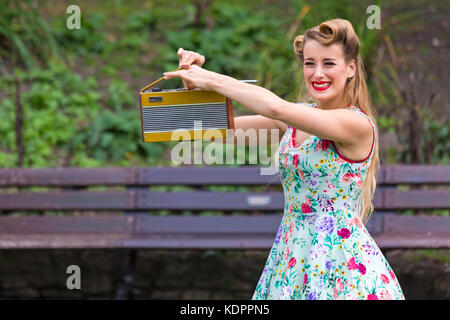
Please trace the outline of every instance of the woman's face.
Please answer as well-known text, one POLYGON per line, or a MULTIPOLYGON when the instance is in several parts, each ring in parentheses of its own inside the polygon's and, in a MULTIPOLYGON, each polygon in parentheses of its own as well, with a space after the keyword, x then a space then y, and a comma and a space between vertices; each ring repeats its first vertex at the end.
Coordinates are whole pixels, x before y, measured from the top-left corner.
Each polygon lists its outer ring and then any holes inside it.
POLYGON ((345 107, 344 96, 344 89, 347 79, 354 76, 356 68, 355 61, 346 63, 343 54, 342 46, 336 43, 330 46, 324 46, 317 41, 311 39, 306 41, 303 50, 304 61, 303 66, 305 81, 307 89, 319 106, 331 108, 338 108, 345 107))

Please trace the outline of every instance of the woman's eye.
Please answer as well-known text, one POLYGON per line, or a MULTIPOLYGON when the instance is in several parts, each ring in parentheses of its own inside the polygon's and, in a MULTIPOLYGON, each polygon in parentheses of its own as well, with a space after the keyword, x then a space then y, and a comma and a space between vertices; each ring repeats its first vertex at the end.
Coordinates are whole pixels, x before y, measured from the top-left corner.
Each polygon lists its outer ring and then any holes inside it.
POLYGON ((311 62, 305 62, 305 65, 313 65, 313 63, 311 62))
POLYGON ((335 63, 331 62, 326 62, 325 65, 335 65, 335 63))

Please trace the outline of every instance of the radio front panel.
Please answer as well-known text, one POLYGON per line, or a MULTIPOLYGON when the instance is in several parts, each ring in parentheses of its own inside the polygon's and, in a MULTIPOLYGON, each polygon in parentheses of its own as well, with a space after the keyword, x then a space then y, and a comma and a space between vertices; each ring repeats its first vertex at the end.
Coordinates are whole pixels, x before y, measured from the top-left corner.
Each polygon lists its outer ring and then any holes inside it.
POLYGON ((215 92, 196 89, 192 90, 176 89, 162 90, 157 88, 152 90, 143 90, 140 94, 140 100, 142 135, 144 142, 170 141, 205 139, 211 139, 211 136, 225 138, 227 135, 227 129, 234 129, 234 121, 233 108, 231 100, 215 92))

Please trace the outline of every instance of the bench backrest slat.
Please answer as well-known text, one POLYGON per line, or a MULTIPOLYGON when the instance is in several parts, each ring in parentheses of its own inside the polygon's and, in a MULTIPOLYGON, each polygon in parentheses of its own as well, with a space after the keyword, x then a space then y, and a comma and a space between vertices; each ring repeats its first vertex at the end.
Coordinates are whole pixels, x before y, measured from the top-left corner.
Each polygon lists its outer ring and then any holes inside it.
POLYGON ((387 184, 450 184, 450 166, 446 165, 416 165, 399 164, 395 165, 384 166, 384 178, 382 179, 382 183, 387 184))
MULTIPOLYGON (((113 210, 118 211, 141 210, 172 210, 179 211, 186 210, 245 211, 283 211, 284 201, 284 195, 282 191, 266 192, 214 192, 206 191, 184 192, 127 191, 113 191, 99 192, 77 191, 66 191, 64 192, 30 192, 0 193, 0 210, 113 210)), ((407 191, 393 190, 376 190, 373 202, 376 210, 423 209, 450 209, 450 192, 445 190, 411 190, 407 191)))
POLYGON ((139 179, 138 184, 143 185, 268 185, 280 185, 280 181, 277 175, 260 175, 260 167, 192 167, 170 168, 161 168, 153 167, 151 168, 141 168, 139 171, 139 179))
MULTIPOLYGON (((135 168, 94 168, 90 169, 74 168, 28 169, 0 169, 0 187, 29 186, 78 186, 123 185, 220 185, 259 185, 263 186, 280 185, 279 175, 261 175, 261 167, 251 166, 243 167, 187 167, 173 168, 169 167, 135 168)), ((378 179, 378 185, 401 184, 450 184, 450 166, 440 165, 389 165, 381 167, 378 179)))
POLYGON ((394 190, 387 190, 383 191, 384 202, 381 208, 388 209, 407 209, 411 208, 420 209, 446 209, 450 208, 450 192, 447 190, 410 190, 406 191, 394 190))
POLYGON ((136 183, 136 168, 52 168, 47 169, 4 169, 0 170, 0 186, 6 187, 13 186, 84 186, 107 185, 130 185, 136 183))
POLYGON ((65 192, 28 192, 6 193, 0 193, 0 210, 131 210, 135 208, 135 201, 136 197, 133 191, 101 192, 75 191, 69 191, 65 192))
POLYGON ((256 193, 242 192, 207 192, 203 191, 193 192, 159 192, 143 191, 138 193, 138 209, 143 209, 154 210, 158 209, 177 210, 258 210, 268 211, 282 210, 284 203, 284 196, 282 192, 260 192, 256 193))

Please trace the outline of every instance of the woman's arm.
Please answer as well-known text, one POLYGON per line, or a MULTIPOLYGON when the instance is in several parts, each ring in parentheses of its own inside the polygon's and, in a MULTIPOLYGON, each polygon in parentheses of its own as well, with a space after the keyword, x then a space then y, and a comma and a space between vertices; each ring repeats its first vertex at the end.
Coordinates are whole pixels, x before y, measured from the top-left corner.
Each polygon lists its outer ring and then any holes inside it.
POLYGON ((269 118, 280 121, 308 133, 321 138, 350 145, 355 144, 372 135, 372 128, 370 122, 361 114, 345 109, 341 109, 323 110, 285 101, 266 89, 261 87, 241 82, 228 76, 217 74, 211 88, 215 91, 234 100, 235 100, 254 112, 269 118))
POLYGON ((247 83, 244 83, 231 77, 203 69, 195 65, 186 69, 173 72, 163 73, 167 79, 177 76, 192 83, 194 87, 206 90, 212 90, 240 103, 248 109, 265 117, 283 122, 289 125, 311 134, 319 137, 348 145, 357 145, 364 141, 371 141, 372 137, 372 127, 366 117, 359 113, 343 109, 323 110, 285 101, 267 89, 247 83))
POLYGON ((280 141, 286 129, 286 125, 280 121, 272 119, 259 115, 247 115, 243 116, 239 116, 234 118, 235 129, 233 131, 233 139, 216 139, 215 142, 220 142, 229 144, 244 145, 254 145, 261 146, 279 144, 280 141))
MULTIPOLYGON (((257 145, 278 144, 280 140, 287 128, 286 124, 280 121, 266 117, 262 115, 248 115, 244 116, 239 116, 234 118, 235 129, 233 135, 234 139, 217 139, 214 141, 225 143, 250 145, 254 141, 256 140, 257 145)), ((188 70, 193 64, 200 66, 205 62, 204 57, 197 53, 179 48, 178 53, 180 60, 179 65, 188 70)), ((186 89, 190 89, 194 88, 194 85, 184 77, 181 77, 182 80, 186 89)), ((165 73, 167 79, 176 75, 172 73, 165 73)), ((231 78, 239 83, 241 82, 231 78)), ((217 76, 221 76, 220 74, 216 74, 217 76)))
POLYGON ((177 76, 190 82, 195 87, 211 91, 215 91, 227 97, 240 103, 250 110, 265 117, 283 122, 300 130, 322 138, 351 145, 356 144, 367 137, 372 135, 372 128, 369 121, 364 116, 359 113, 344 109, 324 110, 303 105, 287 102, 266 89, 255 85, 241 82, 231 77, 203 69, 195 65, 187 69, 165 73, 165 78, 171 78, 177 76))

